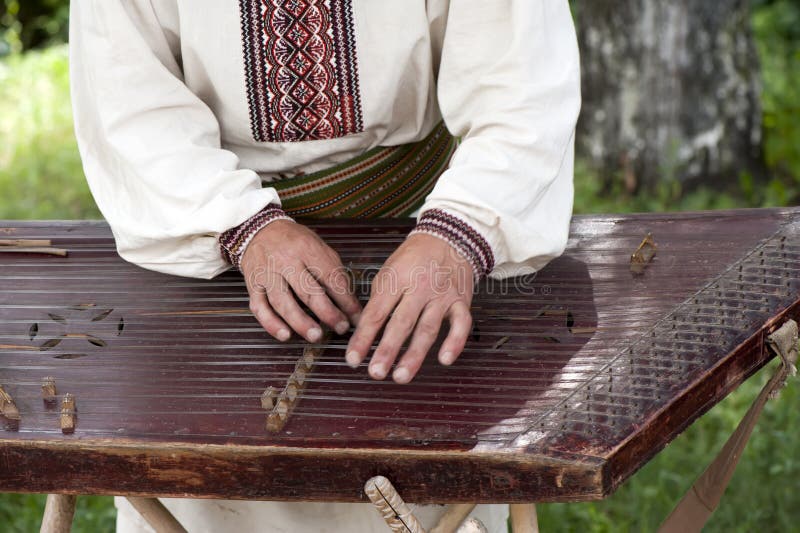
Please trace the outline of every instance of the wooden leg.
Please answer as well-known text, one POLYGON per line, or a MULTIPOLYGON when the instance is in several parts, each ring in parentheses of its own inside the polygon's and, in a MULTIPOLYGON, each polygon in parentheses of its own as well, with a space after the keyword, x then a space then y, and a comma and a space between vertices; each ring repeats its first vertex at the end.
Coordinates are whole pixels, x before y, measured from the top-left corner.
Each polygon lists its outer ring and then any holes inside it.
POLYGON ((158 533, 188 533, 185 529, 162 503, 158 499, 150 498, 128 497, 127 499, 153 529, 158 533))
POLYGON ((431 529, 429 533, 451 533, 458 530, 459 527, 469 515, 475 507, 475 504, 457 504, 448 506, 445 512, 439 520, 435 527, 431 529))
POLYGON ((76 495, 70 495, 50 494, 47 497, 40 533, 70 533, 72 526, 76 503, 76 495))
POLYGON ((536 509, 534 504, 509 504, 513 533, 539 533, 536 509))

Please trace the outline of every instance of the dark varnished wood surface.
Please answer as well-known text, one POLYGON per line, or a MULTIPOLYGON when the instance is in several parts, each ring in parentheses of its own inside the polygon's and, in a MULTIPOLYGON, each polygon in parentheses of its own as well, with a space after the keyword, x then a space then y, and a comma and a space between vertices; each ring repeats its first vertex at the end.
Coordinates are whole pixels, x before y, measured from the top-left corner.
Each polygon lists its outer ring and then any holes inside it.
MULTIPOLYGON (((18 427, 0 420, 0 490, 270 499, 361 501, 363 483, 376 473, 389 477, 410 501, 570 501, 603 498, 688 425, 769 360, 762 335, 786 316, 799 317, 797 277, 778 283, 772 271, 743 276, 742 302, 724 325, 725 336, 705 326, 726 318, 733 296, 717 291, 723 310, 685 315, 685 302, 708 285, 777 232, 793 231, 800 218, 799 210, 750 210, 733 212, 575 218, 567 253, 533 278, 484 283, 474 301, 475 330, 463 357, 449 369, 430 360, 409 387, 369 380, 365 367, 352 371, 342 361, 346 338, 334 339, 314 371, 300 403, 283 433, 267 435, 259 395, 268 386, 282 387, 305 344, 272 342, 248 313, 246 292, 238 274, 230 272, 208 282, 146 272, 117 258, 108 228, 102 223, 0 223, 0 238, 45 238, 70 252, 67 258, 0 253, 0 382, 15 398, 23 418, 18 427), (39 386, 44 376, 55 376, 60 395, 70 392, 78 399, 77 431, 68 437, 60 432, 57 412, 42 403, 39 386), (658 244, 658 254, 643 276, 632 276, 627 260, 649 230, 658 244), (664 344, 664 331, 682 331, 674 344, 664 344)), ((365 299, 369 275, 396 246, 410 226, 406 220, 362 223, 316 222, 312 224, 361 277, 360 294, 365 299)), ((780 263, 790 272, 800 255, 800 246, 791 232, 781 256, 766 255, 764 269, 780 263)))

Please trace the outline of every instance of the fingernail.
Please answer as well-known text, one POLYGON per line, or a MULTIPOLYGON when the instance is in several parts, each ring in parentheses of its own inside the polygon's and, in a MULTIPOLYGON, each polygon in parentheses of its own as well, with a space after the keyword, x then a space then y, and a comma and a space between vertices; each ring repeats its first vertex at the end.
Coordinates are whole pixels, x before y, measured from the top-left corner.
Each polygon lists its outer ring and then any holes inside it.
POLYGON ((444 352, 440 357, 439 359, 441 364, 447 366, 451 366, 454 361, 454 357, 452 352, 448 351, 449 352, 444 352))
POLYGON ((361 361, 360 355, 357 351, 351 350, 346 355, 346 361, 349 366, 354 369, 358 367, 361 361))
POLYGON ((338 333, 336 334, 342 335, 348 331, 350 326, 350 324, 346 321, 342 321, 338 323, 337 323, 334 329, 338 333))
POLYGON ((405 384, 410 382, 411 376, 409 370, 405 367, 399 367, 394 371, 393 376, 394 381, 401 384, 405 384))
POLYGON ((307 333, 307 339, 311 342, 317 342, 321 339, 322 335, 322 332, 320 328, 318 328, 314 327, 314 328, 309 329, 307 333))
POLYGON ((277 339, 283 342, 288 341, 291 335, 291 334, 289 330, 285 328, 281 328, 277 333, 277 339))
POLYGON ((384 380, 387 374, 387 369, 384 365, 380 364, 375 364, 371 366, 369 370, 371 377, 378 380, 384 380))

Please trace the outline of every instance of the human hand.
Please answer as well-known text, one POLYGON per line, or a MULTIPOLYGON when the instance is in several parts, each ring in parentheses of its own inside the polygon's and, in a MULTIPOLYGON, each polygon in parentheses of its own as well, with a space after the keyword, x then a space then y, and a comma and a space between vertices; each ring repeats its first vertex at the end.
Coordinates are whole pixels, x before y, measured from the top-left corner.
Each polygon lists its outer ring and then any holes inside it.
POLYGON ((386 262, 373 281, 370 300, 366 305, 348 345, 346 359, 352 367, 358 366, 366 357, 381 327, 386 323, 383 335, 369 365, 369 373, 375 379, 384 380, 407 338, 411 337, 408 347, 393 372, 393 379, 399 383, 407 383, 412 380, 437 337, 443 321, 447 318, 450 326, 448 334, 439 351, 438 358, 443 365, 451 365, 463 350, 471 330, 472 322, 470 309, 473 293, 473 269, 467 260, 460 256, 452 246, 443 240, 426 234, 414 234, 407 239, 386 262))
POLYGON ((250 299, 250 308, 256 318, 268 333, 280 341, 287 341, 291 335, 290 328, 310 342, 318 342, 322 337, 322 330, 317 322, 302 310, 296 299, 300 299, 322 322, 340 334, 344 334, 349 328, 351 322, 355 324, 362 307, 350 290, 349 279, 337 253, 323 242, 318 235, 303 225, 287 220, 275 220, 259 231, 246 248, 241 265, 250 299))

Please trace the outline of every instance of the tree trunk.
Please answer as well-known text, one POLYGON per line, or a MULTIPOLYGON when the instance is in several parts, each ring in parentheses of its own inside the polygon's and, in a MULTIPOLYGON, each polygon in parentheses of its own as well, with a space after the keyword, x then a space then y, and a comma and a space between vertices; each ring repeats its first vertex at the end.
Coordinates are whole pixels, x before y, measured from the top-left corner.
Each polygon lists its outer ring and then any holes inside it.
POLYGON ((757 177, 764 175, 761 143, 761 112, 759 98, 759 65, 750 25, 749 0, 576 0, 575 7, 582 57, 584 105, 578 133, 579 154, 594 163, 608 184, 623 175, 627 190, 653 189, 660 180, 679 180, 687 189, 702 182, 718 186, 735 185, 743 171, 757 177))

